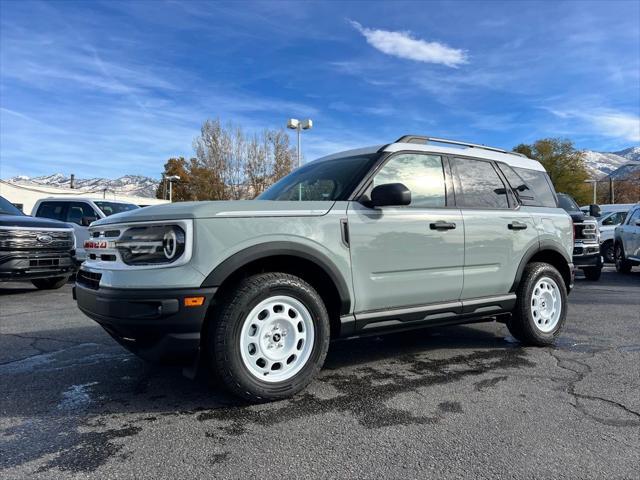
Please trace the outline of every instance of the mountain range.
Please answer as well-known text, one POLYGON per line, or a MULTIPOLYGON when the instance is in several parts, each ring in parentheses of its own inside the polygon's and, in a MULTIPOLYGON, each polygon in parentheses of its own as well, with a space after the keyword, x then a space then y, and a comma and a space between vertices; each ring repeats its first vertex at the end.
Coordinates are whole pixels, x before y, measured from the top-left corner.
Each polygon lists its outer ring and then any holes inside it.
MULTIPOLYGON (((159 181, 149 177, 137 175, 126 175, 116 179, 96 178, 86 179, 74 178, 74 188, 86 192, 101 192, 105 189, 116 194, 134 196, 154 198, 159 181)), ((22 176, 16 176, 7 181, 20 184, 38 185, 63 188, 70 188, 71 184, 71 177, 60 173, 56 173, 52 175, 34 177, 22 176)))
POLYGON ((598 152, 588 150, 584 151, 586 167, 593 178, 601 178, 609 176, 616 178, 628 174, 631 170, 635 171, 634 164, 640 162, 640 145, 615 152, 598 152))

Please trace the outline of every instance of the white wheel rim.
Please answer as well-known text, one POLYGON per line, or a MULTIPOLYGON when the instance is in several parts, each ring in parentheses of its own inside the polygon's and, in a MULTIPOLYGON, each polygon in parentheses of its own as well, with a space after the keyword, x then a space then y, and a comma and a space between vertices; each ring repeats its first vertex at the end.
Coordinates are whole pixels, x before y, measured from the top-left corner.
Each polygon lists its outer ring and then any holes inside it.
POLYGON ((273 296, 262 301, 252 309, 245 319, 240 336, 240 348, 242 361, 250 374, 261 381, 273 383, 290 379, 298 373, 306 364, 310 357, 314 342, 314 332, 312 315, 302 302, 292 297, 286 296, 273 296))
POLYGON ((548 277, 543 277, 538 280, 533 289, 530 306, 531 312, 536 328, 542 332, 547 333, 551 332, 556 326, 560 318, 562 310, 562 300, 559 287, 555 281, 548 277))

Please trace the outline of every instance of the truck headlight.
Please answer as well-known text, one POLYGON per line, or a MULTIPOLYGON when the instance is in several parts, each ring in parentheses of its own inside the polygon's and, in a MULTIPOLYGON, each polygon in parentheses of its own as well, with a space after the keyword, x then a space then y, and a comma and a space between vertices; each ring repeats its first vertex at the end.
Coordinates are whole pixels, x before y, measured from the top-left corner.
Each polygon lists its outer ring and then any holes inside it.
POLYGON ((168 264, 174 262, 184 254, 186 246, 185 233, 181 227, 176 225, 152 225, 148 226, 133 227, 126 230, 115 244, 124 263, 128 265, 147 265, 168 264))

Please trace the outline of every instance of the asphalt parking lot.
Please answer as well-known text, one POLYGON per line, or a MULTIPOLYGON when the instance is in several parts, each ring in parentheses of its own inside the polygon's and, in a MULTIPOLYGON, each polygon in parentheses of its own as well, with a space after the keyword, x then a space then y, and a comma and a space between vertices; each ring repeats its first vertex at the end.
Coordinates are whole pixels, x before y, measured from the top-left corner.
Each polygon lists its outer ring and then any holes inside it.
POLYGON ((578 279, 571 301, 568 323, 555 348, 521 348, 500 323, 434 329, 333 343, 322 375, 305 392, 290 400, 258 406, 244 405, 214 385, 184 379, 179 368, 149 365, 123 350, 104 331, 77 310, 71 298, 71 285, 53 292, 37 291, 28 284, 0 285, 0 472, 2 478, 369 478, 637 478, 640 470, 640 270, 623 277, 608 267, 598 283, 578 279))

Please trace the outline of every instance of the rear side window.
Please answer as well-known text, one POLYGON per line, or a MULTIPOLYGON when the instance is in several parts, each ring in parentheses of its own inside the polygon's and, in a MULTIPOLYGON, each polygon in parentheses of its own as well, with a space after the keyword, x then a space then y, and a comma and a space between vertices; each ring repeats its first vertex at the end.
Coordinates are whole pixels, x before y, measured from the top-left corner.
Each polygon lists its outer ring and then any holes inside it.
POLYGON ((402 183, 411 191, 411 200, 410 207, 423 208, 444 207, 446 202, 446 196, 445 181, 442 160, 440 156, 432 155, 407 153, 394 156, 386 163, 374 177, 372 187, 390 183, 402 183))
POLYGON ((66 205, 61 202, 42 202, 39 206, 35 216, 39 217, 52 219, 56 220, 65 221, 65 209, 66 205))
POLYGON ((486 161, 458 158, 454 158, 451 163, 455 184, 456 206, 476 208, 501 209, 509 208, 509 204, 507 196, 507 189, 492 164, 486 161))
POLYGON ((546 172, 514 167, 515 172, 525 181, 527 186, 533 191, 534 196, 537 201, 537 206, 557 208, 557 203, 555 193, 550 180, 546 172))

